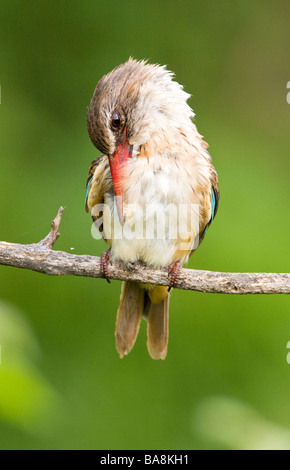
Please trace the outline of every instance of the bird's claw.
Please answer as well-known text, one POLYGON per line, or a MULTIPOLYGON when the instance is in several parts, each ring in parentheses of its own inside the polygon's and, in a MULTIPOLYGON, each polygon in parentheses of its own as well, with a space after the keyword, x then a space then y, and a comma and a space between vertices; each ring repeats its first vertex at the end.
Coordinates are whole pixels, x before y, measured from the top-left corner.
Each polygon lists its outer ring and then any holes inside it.
POLYGON ((168 292, 177 285, 179 278, 182 265, 180 261, 177 261, 169 265, 168 269, 168 273, 169 281, 170 284, 168 288, 168 292))
POLYGON ((103 275, 103 277, 108 281, 106 282, 111 283, 109 276, 109 271, 110 253, 110 249, 109 249, 103 253, 101 257, 101 271, 103 275))

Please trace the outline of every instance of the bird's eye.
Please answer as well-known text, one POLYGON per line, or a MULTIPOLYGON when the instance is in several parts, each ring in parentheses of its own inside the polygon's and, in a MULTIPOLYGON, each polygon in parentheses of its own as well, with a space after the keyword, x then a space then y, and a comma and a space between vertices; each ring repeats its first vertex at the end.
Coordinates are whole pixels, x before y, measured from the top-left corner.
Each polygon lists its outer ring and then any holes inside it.
POLYGON ((115 130, 119 129, 120 125, 121 125, 121 121, 119 113, 115 112, 114 112, 112 116, 111 123, 112 128, 115 130))

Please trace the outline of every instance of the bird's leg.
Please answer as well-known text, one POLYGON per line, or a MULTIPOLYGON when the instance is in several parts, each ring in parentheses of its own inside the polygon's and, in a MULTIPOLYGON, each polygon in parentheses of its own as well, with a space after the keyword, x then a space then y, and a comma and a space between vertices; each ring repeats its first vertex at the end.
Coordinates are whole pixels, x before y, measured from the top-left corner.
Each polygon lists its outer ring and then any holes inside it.
POLYGON ((103 275, 103 276, 107 281, 109 283, 111 282, 109 278, 109 270, 110 254, 110 250, 111 250, 110 248, 102 254, 101 259, 101 271, 103 275))
POLYGON ((177 287, 176 286, 178 282, 181 269, 182 269, 182 265, 180 261, 180 260, 177 261, 169 265, 168 269, 168 273, 170 285, 168 288, 168 292, 170 292, 171 288, 177 287))

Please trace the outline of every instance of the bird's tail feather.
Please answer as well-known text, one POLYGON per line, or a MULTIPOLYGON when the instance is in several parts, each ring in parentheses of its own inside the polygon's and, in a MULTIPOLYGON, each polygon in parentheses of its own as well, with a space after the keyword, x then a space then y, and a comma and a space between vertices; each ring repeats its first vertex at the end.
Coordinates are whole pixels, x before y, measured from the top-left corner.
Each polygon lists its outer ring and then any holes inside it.
POLYGON ((120 299, 120 305, 117 314, 115 333, 117 350, 121 358, 130 352, 133 347, 139 330, 140 322, 142 317, 144 305, 144 291, 137 283, 128 281, 123 281, 120 299))
POLYGON ((151 302, 147 318, 148 323, 147 328, 147 345, 148 351, 150 355, 153 359, 165 359, 167 354, 168 336, 168 330, 169 296, 164 299, 158 304, 154 304, 151 302))
POLYGON ((167 353, 168 335, 168 325, 169 295, 157 304, 152 302, 144 289, 134 282, 124 281, 122 285, 120 304, 117 315, 115 334, 116 340, 116 347, 121 358, 130 352, 134 345, 139 330, 142 314, 148 322, 147 331, 147 345, 150 356, 154 359, 165 359, 167 353))

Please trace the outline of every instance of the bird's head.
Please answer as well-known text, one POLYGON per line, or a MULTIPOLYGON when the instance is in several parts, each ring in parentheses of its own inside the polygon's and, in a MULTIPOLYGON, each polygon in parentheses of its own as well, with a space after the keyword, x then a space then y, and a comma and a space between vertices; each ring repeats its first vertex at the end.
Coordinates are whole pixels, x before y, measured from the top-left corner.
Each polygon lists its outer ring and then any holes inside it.
MULTIPOLYGON (((173 74, 163 66, 149 64, 144 61, 138 61, 130 58, 127 62, 117 67, 98 82, 88 109, 87 118, 88 131, 93 144, 103 153, 109 157, 111 173, 116 197, 120 196, 122 202, 122 180, 124 176, 124 168, 133 155, 137 155, 141 147, 149 142, 153 133, 164 132, 170 133, 192 125, 191 119, 194 115, 187 102, 190 95, 185 92, 180 84, 173 80, 173 74)), ((118 206, 120 216, 121 206, 118 206)))

